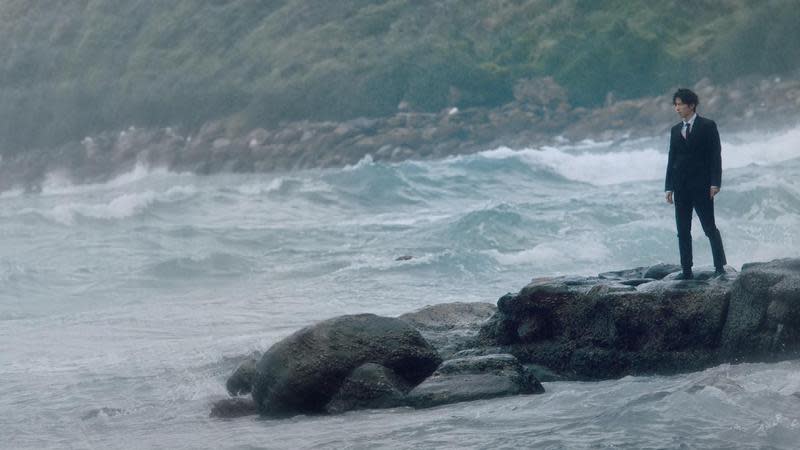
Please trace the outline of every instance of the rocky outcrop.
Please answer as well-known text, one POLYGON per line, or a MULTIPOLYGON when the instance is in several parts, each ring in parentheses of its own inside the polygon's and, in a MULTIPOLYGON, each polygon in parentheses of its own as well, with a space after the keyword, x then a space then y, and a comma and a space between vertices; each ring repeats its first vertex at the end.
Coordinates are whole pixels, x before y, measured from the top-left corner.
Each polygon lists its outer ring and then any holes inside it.
POLYGON ((723 277, 714 277, 712 270, 697 270, 695 280, 687 281, 674 280, 675 274, 664 276, 662 269, 643 268, 602 274, 598 277, 563 277, 535 279, 518 293, 504 295, 498 302, 498 312, 481 330, 482 345, 504 347, 523 362, 541 365, 572 379, 602 379, 634 374, 674 373, 701 369, 721 362, 760 361, 795 358, 800 352, 800 259, 786 259, 766 263, 745 265, 740 275, 731 270, 723 277), (647 274, 662 276, 662 279, 647 279, 647 274))
POLYGON ((697 370, 725 362, 766 361, 800 358, 800 258, 745 264, 740 273, 729 268, 723 276, 716 276, 711 268, 696 268, 694 280, 675 280, 680 268, 665 264, 604 273, 594 277, 554 277, 534 279, 519 292, 500 297, 496 307, 482 303, 454 303, 430 306, 394 319, 367 314, 334 318, 303 329, 272 346, 255 365, 253 358, 240 364, 226 384, 231 395, 240 395, 252 389, 253 402, 241 397, 217 401, 211 414, 217 417, 233 417, 257 411, 263 415, 274 416, 305 413, 336 413, 355 409, 406 406, 422 408, 462 401, 544 392, 540 380, 605 379, 631 375, 664 374, 697 370), (446 356, 443 363, 437 348, 446 356))
POLYGON ((291 414, 325 412, 327 406, 340 390, 349 376, 351 383, 357 383, 359 378, 353 378, 353 372, 364 364, 373 363, 388 369, 410 386, 414 386, 429 376, 440 365, 441 359, 435 349, 412 327, 399 319, 365 314, 333 318, 302 329, 272 346, 257 363, 252 395, 261 414, 275 416, 291 414))

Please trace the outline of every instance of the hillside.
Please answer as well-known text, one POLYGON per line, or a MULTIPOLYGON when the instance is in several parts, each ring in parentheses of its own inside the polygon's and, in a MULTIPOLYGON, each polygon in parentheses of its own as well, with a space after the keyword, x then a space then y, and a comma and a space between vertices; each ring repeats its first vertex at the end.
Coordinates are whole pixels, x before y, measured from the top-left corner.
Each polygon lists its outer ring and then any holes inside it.
POLYGON ((445 107, 499 106, 512 100, 519 80, 551 76, 564 89, 571 106, 600 106, 611 92, 616 100, 660 94, 673 85, 693 83, 704 77, 721 84, 742 76, 784 74, 800 68, 800 9, 797 0, 643 1, 605 0, 339 0, 335 2, 296 0, 7 0, 0 4, 0 154, 11 155, 29 148, 53 146, 91 134, 130 126, 178 126, 191 131, 212 120, 224 119, 230 126, 244 130, 294 120, 345 120, 357 117, 384 117, 394 114, 402 101, 413 111, 438 111, 445 107))

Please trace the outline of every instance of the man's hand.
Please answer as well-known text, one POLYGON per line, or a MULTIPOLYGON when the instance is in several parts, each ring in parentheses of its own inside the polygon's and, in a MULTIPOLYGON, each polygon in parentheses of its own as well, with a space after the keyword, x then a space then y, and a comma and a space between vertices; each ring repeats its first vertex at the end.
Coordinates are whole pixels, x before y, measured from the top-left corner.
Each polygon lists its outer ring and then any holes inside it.
POLYGON ((666 202, 670 204, 673 204, 673 192, 671 191, 667 191, 665 197, 666 195, 666 202))
POLYGON ((720 188, 715 186, 711 186, 710 189, 709 194, 710 192, 710 198, 713 199, 716 194, 719 193, 720 189, 720 188))

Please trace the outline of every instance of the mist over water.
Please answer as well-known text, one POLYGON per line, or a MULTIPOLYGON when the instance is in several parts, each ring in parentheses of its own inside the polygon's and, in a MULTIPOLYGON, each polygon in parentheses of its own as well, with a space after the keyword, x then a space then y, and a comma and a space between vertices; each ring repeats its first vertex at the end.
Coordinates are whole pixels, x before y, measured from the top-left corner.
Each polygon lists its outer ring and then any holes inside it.
MULTIPOLYGON (((519 151, 502 148, 440 160, 382 164, 366 159, 351 167, 279 174, 198 176, 142 167, 104 184, 73 185, 54 173, 37 195, 14 190, 0 193, 0 420, 5 448, 462 448, 530 447, 573 448, 613 445, 624 448, 729 447, 793 448, 800 439, 800 362, 723 366, 672 377, 632 377, 597 383, 545 383, 546 394, 467 403, 420 411, 405 409, 357 412, 333 417, 298 417, 280 421, 208 419, 211 402, 226 396, 223 383, 241 355, 266 348, 298 328, 331 316, 363 312, 395 316, 429 304, 457 301, 493 301, 536 276, 596 273, 678 260, 673 210, 662 198, 667 137, 631 141, 574 143, 519 151)), ((768 135, 723 133, 723 187, 715 204, 729 263, 738 269, 745 262, 800 256, 800 127, 768 135)), ((694 225, 696 265, 712 263, 707 242, 696 219, 694 225)))

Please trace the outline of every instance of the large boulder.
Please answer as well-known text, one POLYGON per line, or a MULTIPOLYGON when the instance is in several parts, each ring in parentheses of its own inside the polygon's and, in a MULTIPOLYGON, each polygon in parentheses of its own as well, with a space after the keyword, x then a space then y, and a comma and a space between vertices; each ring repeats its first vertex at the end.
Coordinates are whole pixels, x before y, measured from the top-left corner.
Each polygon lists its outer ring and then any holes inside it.
POLYGON ((452 359, 444 362, 433 375, 417 386, 408 395, 407 400, 410 405, 420 408, 430 407, 457 402, 524 394, 544 393, 542 385, 531 372, 521 365, 517 358, 506 353, 481 356, 452 359))
POLYGON ((421 335, 416 329, 402 320, 370 314, 342 316, 327 320, 302 329, 272 346, 263 356, 256 366, 256 374, 253 386, 253 397, 260 413, 264 415, 284 415, 325 412, 327 406, 356 368, 368 363, 378 364, 390 370, 410 386, 417 385, 431 374, 441 362, 438 353, 421 335))

